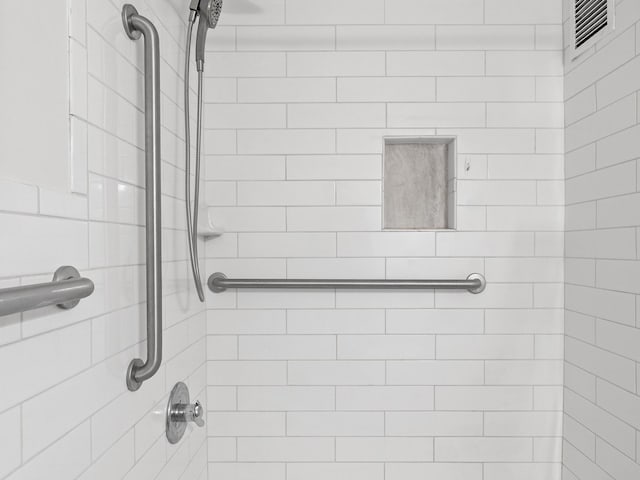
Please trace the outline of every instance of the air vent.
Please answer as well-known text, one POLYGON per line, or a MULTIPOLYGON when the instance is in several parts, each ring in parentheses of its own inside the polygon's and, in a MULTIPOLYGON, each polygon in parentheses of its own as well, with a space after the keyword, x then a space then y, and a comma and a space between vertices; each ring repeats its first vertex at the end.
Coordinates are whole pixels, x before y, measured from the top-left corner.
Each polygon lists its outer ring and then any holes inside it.
POLYGON ((574 42, 573 49, 576 56, 594 43, 605 34, 612 30, 614 26, 614 0, 574 0, 574 42))

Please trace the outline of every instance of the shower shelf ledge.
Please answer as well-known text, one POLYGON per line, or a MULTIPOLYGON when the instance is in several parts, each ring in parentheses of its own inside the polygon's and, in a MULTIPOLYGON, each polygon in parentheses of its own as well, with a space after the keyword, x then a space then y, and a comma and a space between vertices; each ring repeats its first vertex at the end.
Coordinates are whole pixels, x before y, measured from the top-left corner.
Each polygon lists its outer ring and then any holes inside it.
POLYGON ((207 207, 201 207, 201 211, 206 212, 206 215, 200 215, 198 223, 198 236, 204 239, 218 237, 224 234, 225 230, 220 226, 216 224, 213 220, 212 209, 207 207))

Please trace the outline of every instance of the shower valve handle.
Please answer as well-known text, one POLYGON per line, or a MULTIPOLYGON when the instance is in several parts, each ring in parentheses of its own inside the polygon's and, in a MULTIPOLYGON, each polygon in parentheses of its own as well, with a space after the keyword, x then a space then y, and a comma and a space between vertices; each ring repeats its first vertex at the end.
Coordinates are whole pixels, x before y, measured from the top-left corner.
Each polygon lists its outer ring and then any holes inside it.
POLYGON ((188 405, 186 409, 185 415, 187 422, 193 422, 199 427, 204 427, 204 410, 200 402, 196 401, 196 403, 188 405))
POLYGON ((184 382, 178 382, 172 389, 166 409, 166 418, 165 423, 166 437, 171 444, 175 444, 179 442, 185 433, 189 423, 194 423, 200 427, 204 426, 205 409, 199 401, 191 404, 188 388, 184 382))
POLYGON ((204 427, 204 409, 202 405, 198 400, 195 404, 176 404, 171 412, 171 416, 174 421, 187 423, 192 422, 200 427, 204 427))

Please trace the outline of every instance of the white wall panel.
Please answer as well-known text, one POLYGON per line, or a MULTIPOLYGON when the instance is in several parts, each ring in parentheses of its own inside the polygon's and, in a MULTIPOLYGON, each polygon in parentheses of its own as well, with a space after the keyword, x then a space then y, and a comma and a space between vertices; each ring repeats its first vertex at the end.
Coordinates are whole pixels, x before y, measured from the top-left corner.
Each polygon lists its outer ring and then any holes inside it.
POLYGON ((636 307, 637 231, 640 220, 634 213, 638 199, 638 181, 635 173, 637 153, 637 90, 638 49, 634 42, 640 17, 637 2, 626 0, 617 3, 618 28, 581 59, 565 64, 565 95, 567 123, 567 169, 566 173, 567 229, 576 230, 567 237, 566 264, 565 410, 564 431, 564 476, 569 479, 606 478, 632 478, 640 473, 636 444, 640 427, 636 413, 640 400, 638 388, 638 311, 636 307))
MULTIPOLYGON (((10 443, 0 443, 0 477, 8 480, 49 478, 99 480, 175 478, 200 479, 206 466, 205 432, 187 433, 177 453, 166 448, 162 421, 156 412, 162 409, 175 380, 188 382, 193 397, 206 401, 204 308, 197 302, 187 274, 184 222, 176 215, 185 209, 180 184, 183 177, 182 81, 176 72, 181 70, 185 14, 168 1, 136 2, 139 12, 151 19, 159 30, 161 48, 163 164, 163 266, 166 346, 164 364, 156 376, 135 393, 127 391, 124 378, 129 361, 144 354, 144 234, 143 68, 142 42, 129 41, 121 25, 121 2, 73 0, 69 2, 45 2, 36 9, 48 18, 27 37, 54 68, 35 58, 13 70, 32 91, 30 97, 13 94, 24 106, 39 92, 51 98, 31 102, 39 111, 33 118, 48 125, 30 129, 32 147, 47 149, 47 154, 31 155, 34 178, 3 182, 0 191, 2 263, 2 286, 46 282, 60 265, 73 265, 96 284, 95 293, 68 312, 53 307, 22 314, 0 322, 3 398, 0 404, 0 416, 10 443), (32 88, 28 79, 44 80, 27 72, 29 65, 45 70, 45 87, 32 88), (64 117, 50 118, 62 110, 64 117)), ((28 165, 0 146, 2 157, 23 167, 28 165)), ((224 95, 209 98, 229 100, 228 81, 224 95)), ((24 57, 25 49, 10 47, 24 57)))

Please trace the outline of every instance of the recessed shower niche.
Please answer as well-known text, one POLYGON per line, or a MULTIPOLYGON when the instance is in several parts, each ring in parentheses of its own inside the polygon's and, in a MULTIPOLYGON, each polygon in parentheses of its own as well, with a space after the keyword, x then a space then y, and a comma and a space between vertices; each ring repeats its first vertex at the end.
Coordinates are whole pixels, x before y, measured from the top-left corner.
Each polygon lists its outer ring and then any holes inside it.
POLYGON ((410 230, 455 229, 456 190, 455 185, 456 178, 455 165, 456 152, 455 137, 419 137, 385 138, 383 177, 383 210, 384 230, 410 230))

